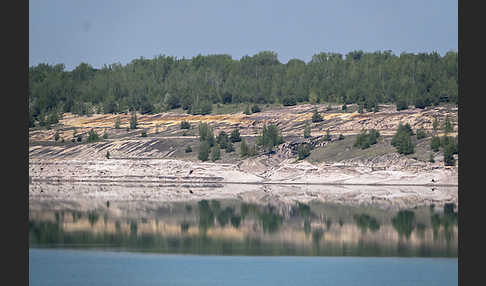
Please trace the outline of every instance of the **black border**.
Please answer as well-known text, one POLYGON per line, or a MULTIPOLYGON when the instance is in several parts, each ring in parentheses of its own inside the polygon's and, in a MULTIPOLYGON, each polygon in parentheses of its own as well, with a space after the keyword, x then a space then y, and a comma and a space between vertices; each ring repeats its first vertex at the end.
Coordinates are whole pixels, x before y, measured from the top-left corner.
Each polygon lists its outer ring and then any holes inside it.
POLYGON ((3 258, 7 263, 1 276, 0 281, 4 284, 29 285, 28 212, 29 214, 28 193, 28 79, 29 55, 29 1, 11 1, 2 5, 1 25, 3 29, 2 48, 3 63, 8 63, 2 66, 2 110, 3 134, 2 139, 3 150, 2 159, 4 167, 3 177, 9 179, 3 185, 2 191, 3 195, 1 211, 3 215, 2 236, 2 244, 7 256, 3 258), (8 281, 15 281, 9 284, 8 281))
POLYGON ((483 42, 480 35, 483 26, 480 20, 484 19, 483 11, 480 7, 471 5, 472 1, 459 1, 458 12, 458 38, 459 80, 459 106, 458 119, 459 129, 458 133, 459 143, 459 174, 458 178, 459 190, 459 238, 458 249, 459 285, 471 285, 480 284, 484 280, 481 257, 482 251, 480 249, 483 243, 481 234, 483 225, 482 221, 484 202, 479 197, 484 192, 479 184, 474 183, 474 175, 484 176, 483 166, 474 163, 482 163, 477 155, 482 153, 484 146, 481 139, 484 128, 481 127, 485 117, 484 105, 479 102, 480 98, 484 96, 484 86, 478 84, 485 81, 480 61, 481 55, 485 49, 479 44, 483 42), (469 37, 469 42, 465 39, 469 37))

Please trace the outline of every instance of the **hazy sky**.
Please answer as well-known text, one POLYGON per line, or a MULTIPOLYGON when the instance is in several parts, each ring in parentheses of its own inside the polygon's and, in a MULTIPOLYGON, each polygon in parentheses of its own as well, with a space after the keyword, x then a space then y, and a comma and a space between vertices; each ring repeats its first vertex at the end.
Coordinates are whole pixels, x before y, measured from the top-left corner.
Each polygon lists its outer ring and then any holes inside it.
POLYGON ((458 51, 458 0, 380 0, 300 1, 282 0, 278 1, 252 0, 172 0, 168 1, 130 0, 29 0, 29 66, 45 63, 53 64, 64 63, 67 70, 71 70, 82 62, 86 62, 98 68, 105 64, 120 63, 124 65, 137 57, 151 58, 162 55, 191 58, 199 54, 230 54, 235 60, 267 49, 276 52, 281 62, 286 63, 289 59, 297 58, 308 62, 317 52, 334 52, 345 54, 354 50, 369 52, 391 50, 397 55, 403 52, 438 52, 442 55, 449 50, 458 51))

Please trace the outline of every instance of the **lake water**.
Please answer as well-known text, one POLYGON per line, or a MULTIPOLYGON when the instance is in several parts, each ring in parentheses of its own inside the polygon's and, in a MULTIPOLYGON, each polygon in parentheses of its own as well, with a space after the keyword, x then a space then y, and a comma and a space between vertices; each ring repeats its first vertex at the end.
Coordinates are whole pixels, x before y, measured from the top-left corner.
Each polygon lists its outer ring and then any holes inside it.
POLYGON ((452 208, 443 209, 428 207, 409 209, 390 209, 369 205, 343 205, 318 202, 300 203, 257 204, 231 200, 202 200, 168 203, 157 202, 57 201, 30 201, 29 210, 29 269, 30 285, 275 285, 457 285, 458 274, 457 243, 457 212, 452 208))
POLYGON ((31 247, 102 249, 173 254, 297 256, 369 256, 392 257, 457 257, 457 212, 436 210, 429 207, 390 210, 371 206, 350 206, 312 202, 307 204, 297 203, 270 205, 245 203, 237 200, 201 200, 188 202, 168 203, 144 202, 107 202, 97 203, 92 200, 80 205, 75 202, 31 202, 29 216, 29 242, 31 247))
POLYGON ((291 285, 411 285, 443 286, 458 284, 458 260, 446 258, 385 258, 363 257, 315 257, 207 256, 181 255, 160 255, 116 252, 38 249, 29 249, 29 285, 159 285, 276 285, 280 286, 291 285))

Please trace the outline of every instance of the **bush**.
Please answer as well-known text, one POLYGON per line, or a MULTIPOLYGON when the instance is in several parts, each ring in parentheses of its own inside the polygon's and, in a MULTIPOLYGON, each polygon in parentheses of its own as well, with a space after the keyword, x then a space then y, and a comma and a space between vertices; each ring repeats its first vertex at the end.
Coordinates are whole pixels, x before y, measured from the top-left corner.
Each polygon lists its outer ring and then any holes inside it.
POLYGON ((188 113, 195 115, 206 115, 211 113, 212 111, 212 104, 211 102, 206 100, 207 101, 200 102, 196 102, 188 108, 188 113))
POLYGON ((284 106, 294 106, 298 103, 297 102, 294 96, 293 96, 287 95, 289 96, 285 96, 282 100, 283 107, 284 106))
POLYGON ((322 122, 323 120, 323 119, 319 113, 318 112, 316 107, 314 110, 314 112, 312 118, 312 122, 314 123, 318 122, 322 122))
POLYGON ((331 136, 329 132, 329 129, 328 131, 327 129, 326 134, 324 138, 325 141, 331 141, 331 136))
POLYGON ((54 136, 55 142, 57 142, 59 140, 60 136, 58 131, 57 130, 54 136))
POLYGON ((356 147, 363 149, 369 148, 370 146, 375 144, 377 143, 377 139, 380 135, 379 132, 374 129, 371 129, 367 134, 367 130, 363 130, 357 137, 355 142, 353 146, 356 147))
POLYGON ((342 111, 347 111, 347 105, 345 104, 343 105, 342 106, 342 111))
POLYGON ((91 129, 88 133, 87 143, 88 142, 94 142, 99 140, 99 135, 93 130, 95 129, 91 129))
POLYGON ((397 111, 404 110, 408 109, 408 105, 406 101, 402 99, 398 99, 400 100, 397 100, 396 107, 397 111))
POLYGON ((200 143, 200 146, 198 154, 198 159, 202 161, 206 161, 209 159, 210 145, 207 141, 204 141, 200 143))
POLYGON ((47 117, 47 125, 55 124, 59 122, 59 117, 57 113, 58 112, 53 111, 52 112, 51 111, 47 117))
POLYGON ((252 106, 251 111, 253 113, 257 113, 261 111, 258 105, 257 106, 256 104, 252 106))
POLYGON ((298 149, 298 159, 301 160, 309 156, 310 154, 310 148, 308 144, 301 144, 298 149))
POLYGON ((344 140, 345 136, 344 138, 343 134, 340 134, 338 138, 338 140, 344 140))
POLYGON ((220 159, 220 149, 221 149, 219 145, 217 144, 212 148, 211 155, 211 160, 214 162, 220 159))
POLYGON ((414 102, 415 104, 413 105, 417 108, 424 109, 427 105, 424 99, 425 98, 419 97, 417 97, 414 102))
POLYGON ((433 154, 431 153, 429 157, 429 161, 430 163, 434 163, 435 162, 433 154))
POLYGON ((226 153, 230 153, 234 151, 234 148, 233 143, 229 142, 228 143, 225 149, 226 151, 226 153))
POLYGON ((230 137, 230 141, 234 143, 236 142, 240 142, 241 140, 240 134, 238 129, 236 128, 231 132, 230 137))
POLYGON ((82 142, 82 135, 81 134, 77 136, 76 141, 78 142, 82 142))
POLYGON ((108 160, 110 158, 110 154, 109 151, 107 151, 105 156, 108 160))
POLYGON ((319 102, 319 99, 317 93, 315 91, 311 91, 309 94, 308 99, 309 99, 309 103, 311 104, 315 104, 319 102))
POLYGON ((363 108, 364 107, 363 104, 360 103, 358 106, 358 111, 361 115, 364 111, 363 108))
POLYGON ((147 137, 146 129, 145 131, 144 129, 141 133, 141 137, 147 137))
POLYGON ((182 122, 181 120, 180 128, 183 129, 190 129, 191 127, 190 123, 184 120, 182 122))
POLYGON ((246 105, 244 112, 245 115, 250 115, 251 113, 249 105, 246 105))
POLYGON ((108 132, 107 134, 106 129, 103 135, 103 139, 108 139, 108 132))
POLYGON ((192 152, 192 149, 190 145, 186 147, 185 152, 185 153, 189 153, 192 152))

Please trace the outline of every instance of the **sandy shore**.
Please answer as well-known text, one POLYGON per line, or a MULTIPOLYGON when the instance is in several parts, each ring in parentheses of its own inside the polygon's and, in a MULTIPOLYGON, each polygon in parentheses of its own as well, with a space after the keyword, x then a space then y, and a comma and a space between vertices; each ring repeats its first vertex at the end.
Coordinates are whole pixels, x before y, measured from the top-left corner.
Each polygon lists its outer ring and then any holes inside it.
POLYGON ((315 200, 348 204, 380 204, 391 207, 410 207, 433 204, 440 206, 446 203, 458 203, 457 168, 405 168, 400 169, 388 168, 375 170, 371 167, 332 165, 313 165, 307 162, 282 161, 277 167, 267 168, 256 160, 246 160, 237 164, 204 163, 178 160, 160 159, 135 160, 131 159, 87 160, 61 160, 29 159, 29 200, 58 200, 95 199, 115 201, 129 200, 150 201, 176 201, 210 199, 239 199, 259 203, 275 201, 284 202, 300 201, 305 202, 315 200))

